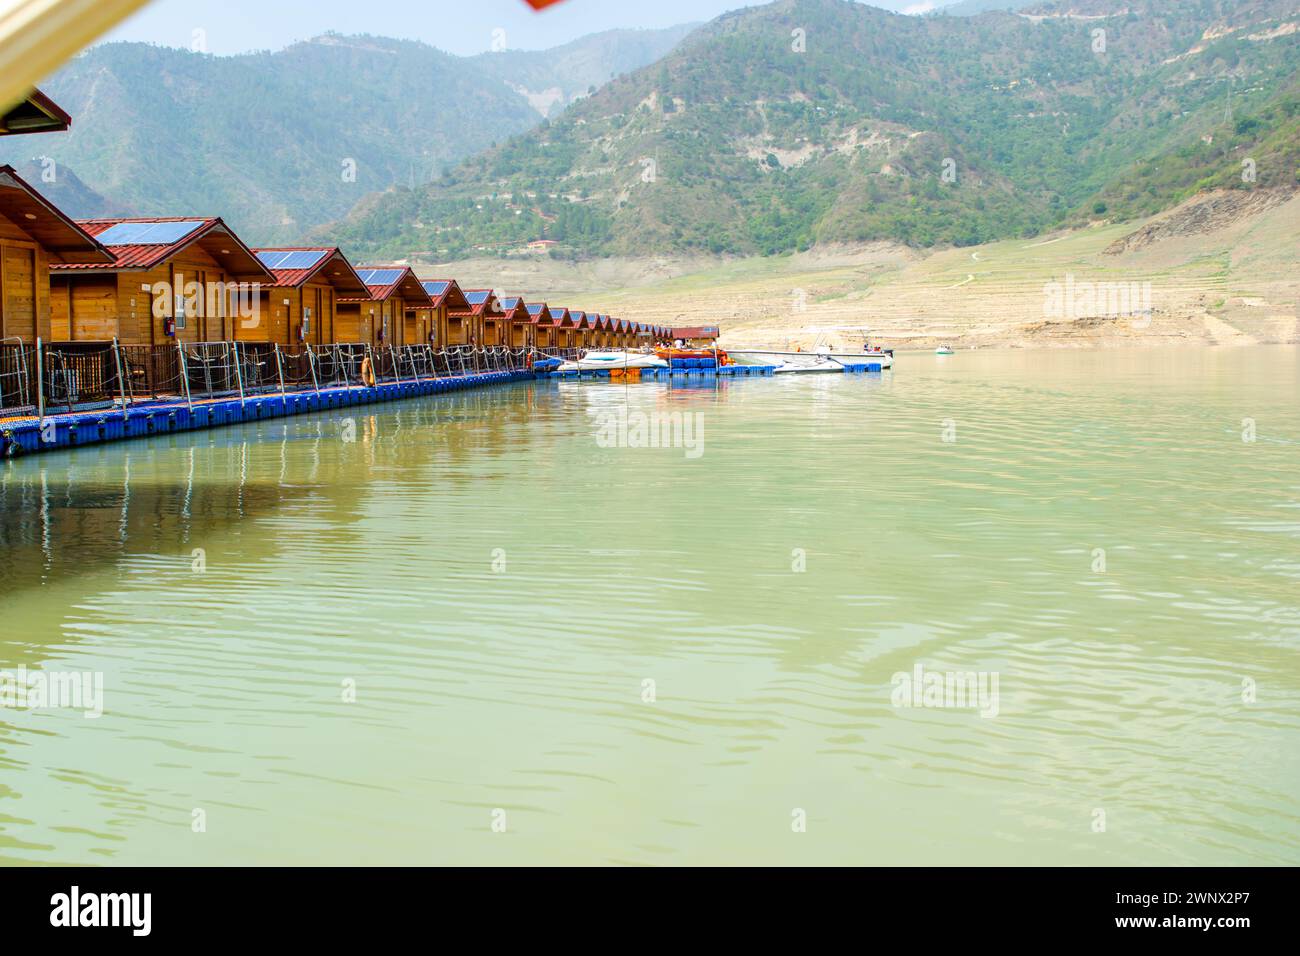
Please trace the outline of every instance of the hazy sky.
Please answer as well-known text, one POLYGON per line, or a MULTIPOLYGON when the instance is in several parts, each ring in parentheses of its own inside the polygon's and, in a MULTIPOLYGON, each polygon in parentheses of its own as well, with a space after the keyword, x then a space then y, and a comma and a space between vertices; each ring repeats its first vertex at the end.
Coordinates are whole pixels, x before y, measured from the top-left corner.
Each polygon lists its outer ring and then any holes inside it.
MULTIPOLYGON (((728 10, 755 4, 742 0, 570 0, 539 13, 520 0, 263 0, 157 0, 107 37, 112 40, 137 40, 190 49, 198 29, 208 52, 221 55, 264 49, 277 49, 324 32, 363 33, 421 40, 454 54, 474 54, 491 48, 494 30, 503 30, 505 43, 509 48, 536 49, 558 45, 589 33, 615 28, 655 28, 710 19, 728 10)), ((913 12, 944 5, 953 0, 875 0, 873 6, 913 12)))

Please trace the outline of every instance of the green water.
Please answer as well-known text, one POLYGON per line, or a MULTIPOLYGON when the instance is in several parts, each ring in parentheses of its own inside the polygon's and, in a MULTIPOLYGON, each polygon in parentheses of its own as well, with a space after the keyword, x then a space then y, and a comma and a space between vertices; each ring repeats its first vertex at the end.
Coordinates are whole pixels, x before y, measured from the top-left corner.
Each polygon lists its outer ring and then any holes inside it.
POLYGON ((433 863, 1298 864, 1300 847, 1300 351, 1276 348, 1171 352, 989 352, 901 357, 893 374, 746 379, 698 388, 541 382, 0 463, 0 668, 103 674, 103 716, 72 709, 0 709, 0 859, 10 863, 433 863), (924 667, 997 676, 997 716, 964 707, 895 707, 893 675, 924 667), (694 448, 607 447, 591 409, 702 423, 694 448))

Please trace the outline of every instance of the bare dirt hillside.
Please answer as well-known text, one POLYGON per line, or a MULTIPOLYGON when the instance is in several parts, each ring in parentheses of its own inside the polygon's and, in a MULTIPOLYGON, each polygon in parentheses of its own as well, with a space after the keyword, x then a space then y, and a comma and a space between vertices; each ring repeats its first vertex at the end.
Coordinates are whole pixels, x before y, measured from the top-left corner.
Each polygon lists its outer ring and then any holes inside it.
POLYGON ((422 275, 453 275, 466 284, 638 320, 680 325, 720 323, 727 344, 808 345, 830 330, 870 329, 872 339, 901 348, 928 348, 944 342, 959 347, 1122 346, 1126 345, 1300 343, 1300 193, 1249 198, 1198 197, 1149 221, 1119 225, 1102 223, 1080 231, 925 254, 893 244, 823 249, 793 256, 736 260, 608 259, 584 263, 553 263, 543 256, 527 260, 481 260, 419 268, 422 275))

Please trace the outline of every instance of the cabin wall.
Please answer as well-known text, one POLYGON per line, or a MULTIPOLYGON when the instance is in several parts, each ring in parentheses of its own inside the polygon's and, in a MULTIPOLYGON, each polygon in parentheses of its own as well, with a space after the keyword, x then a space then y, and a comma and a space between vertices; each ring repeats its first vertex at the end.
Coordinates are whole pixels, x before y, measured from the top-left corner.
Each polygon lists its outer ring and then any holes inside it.
POLYGON ((263 287, 259 294, 259 308, 256 320, 241 320, 233 322, 235 339, 246 342, 288 344, 290 317, 300 310, 300 289, 284 287, 263 287))
POLYGON ((447 320, 447 331, 446 346, 455 346, 468 344, 470 335, 470 317, 466 315, 449 314, 447 320))
POLYGON ((367 301, 363 303, 351 302, 340 302, 336 304, 334 322, 335 341, 339 343, 360 343, 369 341, 369 322, 368 310, 374 303, 367 301), (366 322, 362 321, 362 305, 367 307, 366 322))
POLYGON ((0 338, 20 337, 27 344, 33 343, 38 336, 47 341, 51 337, 50 285, 47 252, 20 227, 6 217, 0 215, 0 338))
POLYGON ((51 276, 51 312, 52 340, 61 342, 84 341, 109 341, 118 336, 118 278, 116 274, 63 274, 51 276))

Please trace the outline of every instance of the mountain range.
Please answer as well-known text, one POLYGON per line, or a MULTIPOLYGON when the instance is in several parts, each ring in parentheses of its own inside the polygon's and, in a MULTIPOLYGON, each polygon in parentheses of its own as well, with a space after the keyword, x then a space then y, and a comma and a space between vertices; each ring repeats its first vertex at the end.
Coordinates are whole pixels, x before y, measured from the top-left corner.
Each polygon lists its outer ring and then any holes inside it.
MULTIPOLYGON (((510 51, 460 58, 421 43, 380 37, 326 35, 273 52, 218 56, 140 43, 107 43, 90 48, 41 85, 74 118, 71 132, 0 143, 0 161, 54 168, 57 175, 75 177, 79 211, 88 215, 221 215, 252 243, 299 242, 311 228, 345 215, 362 197, 400 183, 409 186, 425 182, 458 162, 541 122, 549 109, 559 109, 606 80, 661 57, 690 30, 682 27, 653 31, 626 30, 603 32, 543 53, 510 51)), ((38 187, 59 186, 37 178, 38 187)))
POLYGON ((845 0, 782 0, 729 13, 692 32, 659 61, 612 80, 541 125, 475 155, 431 182, 371 196, 321 234, 364 256, 432 258, 508 254, 537 239, 554 240, 552 255, 576 257, 686 253, 777 254, 824 244, 886 239, 921 247, 1036 235, 1054 227, 1146 215, 1210 187, 1295 189, 1300 165, 1297 0, 1086 0, 965 16, 903 16, 845 0))

